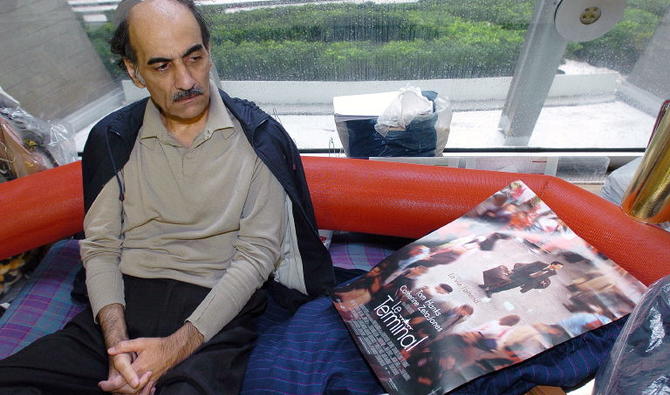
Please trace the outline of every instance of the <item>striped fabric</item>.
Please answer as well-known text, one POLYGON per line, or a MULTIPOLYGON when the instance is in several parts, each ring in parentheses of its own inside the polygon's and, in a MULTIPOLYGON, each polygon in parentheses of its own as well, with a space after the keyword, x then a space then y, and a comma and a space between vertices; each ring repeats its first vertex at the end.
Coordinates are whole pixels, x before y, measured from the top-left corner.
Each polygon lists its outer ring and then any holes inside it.
MULTIPOLYGON (((303 305, 292 318, 274 303, 270 303, 267 314, 261 319, 262 332, 251 356, 245 376, 243 394, 330 394, 343 393, 378 394, 385 392, 366 363, 328 298, 321 298, 303 305)), ((625 321, 621 319, 613 323, 570 340, 519 364, 481 377, 453 390, 450 394, 477 395, 524 394, 537 385, 545 385, 570 388, 579 386, 595 375, 599 366, 604 363, 625 321)))
POLYGON ((66 240, 55 243, 41 262, 34 271, 7 311, 0 318, 0 359, 12 354, 29 344, 36 339, 60 329, 75 315, 82 310, 83 306, 72 301, 70 294, 74 277, 80 265, 78 244, 76 240, 66 240))
MULTIPOLYGON (((267 310, 258 322, 259 338, 248 365, 243 390, 244 394, 275 393, 306 394, 339 393, 375 394, 384 392, 360 353, 328 298, 321 298, 303 305, 293 316, 270 299, 267 310)), ((34 340, 60 328, 83 307, 72 302, 70 295, 72 280, 80 265, 77 241, 62 241, 54 245, 5 314, 0 319, 0 359, 17 351, 34 340)), ((623 319, 557 346, 523 363, 482 377, 456 389, 453 394, 522 394, 538 384, 568 387, 577 386, 592 375, 606 358, 623 324, 623 319)), ((409 241, 359 234, 336 234, 330 248, 335 265, 348 269, 367 269, 409 241)))
POLYGON ((274 302, 270 302, 266 313, 259 324, 262 333, 250 358, 245 377, 242 394, 272 393, 281 394, 321 394, 340 391, 344 393, 369 394, 384 392, 374 377, 374 375, 358 351, 343 323, 327 298, 321 298, 303 305, 292 317, 274 302))

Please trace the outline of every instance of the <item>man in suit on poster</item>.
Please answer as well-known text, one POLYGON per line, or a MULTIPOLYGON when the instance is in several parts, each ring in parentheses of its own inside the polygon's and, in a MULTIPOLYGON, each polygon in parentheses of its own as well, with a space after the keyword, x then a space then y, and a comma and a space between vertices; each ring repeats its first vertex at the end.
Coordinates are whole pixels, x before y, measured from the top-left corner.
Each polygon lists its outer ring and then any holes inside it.
POLYGON ((554 261, 550 264, 540 261, 536 261, 531 263, 516 263, 511 272, 506 266, 502 265, 483 272, 484 284, 479 285, 486 293, 488 297, 495 293, 520 287, 520 292, 524 293, 532 289, 539 289, 548 287, 551 283, 549 277, 556 275, 563 266, 560 262, 554 261))

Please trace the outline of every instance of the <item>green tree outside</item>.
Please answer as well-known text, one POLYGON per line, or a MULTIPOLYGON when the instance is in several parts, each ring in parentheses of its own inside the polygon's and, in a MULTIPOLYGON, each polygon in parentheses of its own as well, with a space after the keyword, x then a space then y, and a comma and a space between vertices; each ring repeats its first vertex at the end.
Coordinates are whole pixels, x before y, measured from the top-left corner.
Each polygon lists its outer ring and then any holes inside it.
MULTIPOLYGON (((424 0, 417 3, 387 5, 365 4, 332 4, 269 8, 226 14, 219 6, 204 6, 203 11, 209 21, 211 29, 211 52, 222 79, 247 80, 326 80, 345 81, 491 77, 512 75, 533 12, 534 0, 424 0)), ((623 19, 609 34, 591 42, 570 44, 565 56, 628 73, 654 33, 662 15, 670 8, 670 0, 630 0, 623 19)), ((112 24, 108 23, 96 29, 88 29, 89 37, 107 68, 116 76, 123 75, 110 51, 108 42, 112 34, 112 24)))

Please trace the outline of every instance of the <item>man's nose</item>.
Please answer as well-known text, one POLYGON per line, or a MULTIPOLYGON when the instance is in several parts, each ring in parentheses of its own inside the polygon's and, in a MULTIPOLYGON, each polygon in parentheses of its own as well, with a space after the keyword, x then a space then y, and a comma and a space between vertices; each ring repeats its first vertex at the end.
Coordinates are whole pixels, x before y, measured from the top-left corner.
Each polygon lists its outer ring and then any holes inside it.
POLYGON ((175 76, 175 85, 177 89, 183 90, 187 90, 192 88, 196 85, 197 81, 194 79, 190 69, 182 63, 178 63, 175 68, 176 75, 175 76))

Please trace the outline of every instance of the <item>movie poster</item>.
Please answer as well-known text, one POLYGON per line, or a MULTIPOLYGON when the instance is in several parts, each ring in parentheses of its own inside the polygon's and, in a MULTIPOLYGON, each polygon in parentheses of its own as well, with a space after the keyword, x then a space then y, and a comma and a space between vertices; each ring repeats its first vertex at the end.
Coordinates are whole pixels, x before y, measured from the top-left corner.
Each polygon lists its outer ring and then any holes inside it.
POLYGON ((335 290, 334 304, 367 360, 386 389, 391 393, 414 394, 441 394, 489 372, 515 364, 582 333, 613 321, 632 311, 646 287, 571 231, 522 181, 516 181, 486 200, 459 219, 404 247, 382 261, 365 275, 335 290))

